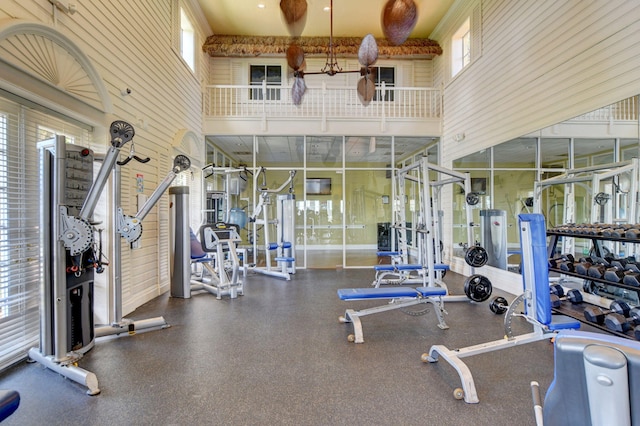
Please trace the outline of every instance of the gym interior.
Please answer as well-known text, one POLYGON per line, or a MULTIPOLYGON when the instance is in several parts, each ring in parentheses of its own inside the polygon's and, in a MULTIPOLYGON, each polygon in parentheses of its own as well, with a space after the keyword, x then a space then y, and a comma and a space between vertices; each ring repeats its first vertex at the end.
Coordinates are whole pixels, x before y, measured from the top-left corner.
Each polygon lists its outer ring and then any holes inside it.
POLYGON ((639 424, 640 360, 640 188, 640 6, 633 1, 341 0, 246 1, 176 0, 146 4, 116 0, 76 4, 62 0, 9 0, 0 7, 0 417, 7 424, 465 424, 639 424))

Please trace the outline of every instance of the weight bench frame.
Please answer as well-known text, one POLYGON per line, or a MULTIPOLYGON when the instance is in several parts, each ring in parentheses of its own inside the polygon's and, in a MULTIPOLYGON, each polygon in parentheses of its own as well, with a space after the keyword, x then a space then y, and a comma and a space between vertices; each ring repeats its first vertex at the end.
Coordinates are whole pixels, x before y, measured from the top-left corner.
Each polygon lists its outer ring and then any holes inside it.
POLYGON ((338 295, 341 300, 349 301, 356 300, 389 300, 389 304, 360 310, 346 309, 344 316, 339 317, 340 323, 352 323, 354 332, 347 340, 357 343, 364 343, 363 330, 360 318, 366 316, 397 309, 400 309, 416 305, 430 303, 434 306, 438 321, 438 327, 442 329, 449 329, 448 325, 445 323, 443 314, 448 314, 444 308, 444 303, 443 298, 447 292, 445 288, 439 287, 420 287, 416 288, 404 287, 386 287, 382 288, 358 288, 342 289, 338 290, 338 295))
POLYGON ((463 399, 468 403, 479 403, 473 377, 468 367, 461 359, 462 358, 512 347, 555 337, 558 331, 566 329, 576 329, 580 328, 580 322, 569 317, 558 315, 552 315, 551 310, 547 261, 546 232, 544 217, 540 214, 519 214, 520 237, 522 249, 523 273, 523 282, 524 292, 510 304, 504 319, 505 329, 505 339, 498 340, 458 349, 451 350, 442 345, 435 345, 431 347, 428 353, 424 353, 421 358, 423 362, 435 363, 441 357, 454 367, 461 379, 462 388, 454 389, 454 398, 463 399), (518 336, 513 336, 511 326, 514 317, 521 317, 534 326, 533 332, 518 336), (524 304, 524 313, 519 315, 516 311, 520 304, 524 304))
MULTIPOLYGON (((393 285, 422 284, 422 286, 427 286, 428 270, 427 266, 416 264, 405 264, 391 263, 393 264, 377 265, 373 266, 376 273, 372 286, 378 288, 382 285, 393 285), (411 273, 416 271, 417 275, 411 273)), ((434 265, 434 270, 436 273, 449 270, 449 266, 445 264, 439 263, 434 265)), ((435 282, 441 282, 440 278, 438 275, 435 282)))

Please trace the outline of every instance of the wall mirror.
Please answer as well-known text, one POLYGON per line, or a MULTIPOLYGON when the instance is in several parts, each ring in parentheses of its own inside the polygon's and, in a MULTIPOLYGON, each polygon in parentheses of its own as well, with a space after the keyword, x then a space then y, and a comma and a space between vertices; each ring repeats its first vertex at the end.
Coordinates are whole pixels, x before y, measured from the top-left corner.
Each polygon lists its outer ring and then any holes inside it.
POLYGON ((464 247, 462 243, 466 238, 465 207, 473 210, 474 239, 486 249, 489 255, 489 266, 520 273, 519 234, 516 227, 519 213, 539 211, 545 216, 549 228, 569 222, 588 223, 637 222, 637 215, 630 217, 629 207, 631 173, 599 180, 596 188, 593 181, 587 180, 572 185, 573 194, 567 194, 567 184, 539 185, 549 179, 564 175, 568 172, 636 161, 640 153, 639 132, 638 96, 634 96, 574 118, 474 153, 453 161, 453 170, 471 173, 473 192, 478 193, 480 201, 474 206, 466 205, 463 190, 453 194, 453 255, 464 258, 464 247), (608 197, 607 203, 595 198, 599 194, 608 197), (536 185, 543 189, 536 193, 536 185))

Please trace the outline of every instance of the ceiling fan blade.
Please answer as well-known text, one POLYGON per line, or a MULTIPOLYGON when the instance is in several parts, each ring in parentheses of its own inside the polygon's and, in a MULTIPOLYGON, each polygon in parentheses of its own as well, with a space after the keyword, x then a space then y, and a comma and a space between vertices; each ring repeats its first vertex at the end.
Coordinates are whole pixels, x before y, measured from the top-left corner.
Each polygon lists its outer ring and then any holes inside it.
POLYGON ((372 65, 377 61, 378 55, 378 48, 376 40, 372 34, 367 34, 363 39, 359 48, 358 54, 358 58, 361 65, 368 67, 372 65))
POLYGON ((307 4, 306 0, 280 0, 280 8, 287 24, 292 25, 296 23, 305 16, 307 9, 307 4))
POLYGON ((297 71, 301 68, 304 62, 304 51, 299 45, 295 44, 291 44, 288 48, 286 53, 288 66, 289 65, 293 70, 297 71))
POLYGON ((302 77, 295 77, 292 87, 292 100, 295 105, 301 105, 303 96, 306 91, 306 83, 302 77))
POLYGON ((413 0, 388 0, 383 9, 382 18, 382 26, 383 32, 388 41, 395 45, 400 45, 405 42, 411 33, 417 21, 417 6, 413 0))
POLYGON ((375 91, 375 85, 373 81, 365 76, 358 81, 357 88, 358 97, 363 105, 366 106, 370 103, 373 98, 375 91))

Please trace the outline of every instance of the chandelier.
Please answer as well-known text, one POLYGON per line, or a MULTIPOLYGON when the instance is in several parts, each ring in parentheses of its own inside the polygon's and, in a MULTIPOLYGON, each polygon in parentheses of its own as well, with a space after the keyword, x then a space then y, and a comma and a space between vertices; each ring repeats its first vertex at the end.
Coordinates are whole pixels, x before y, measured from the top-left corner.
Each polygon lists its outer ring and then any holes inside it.
MULTIPOLYGON (((360 73, 361 77, 357 84, 358 97, 363 105, 367 106, 373 98, 375 91, 375 83, 371 68, 378 59, 378 48, 376 40, 372 34, 368 34, 363 38, 358 51, 358 60, 361 66, 360 70, 344 70, 339 66, 336 55, 333 34, 333 0, 330 0, 330 34, 325 65, 318 72, 306 72, 302 69, 304 64, 304 50, 294 42, 287 49, 287 63, 293 70, 294 82, 292 86, 292 100, 295 105, 300 105, 306 89, 304 75, 325 74, 331 76, 341 73, 360 73)), ((414 26, 417 18, 417 10, 413 0, 388 0, 383 10, 382 17, 382 25, 385 36, 391 43, 398 45, 404 43, 414 26)), ((307 10, 306 0, 281 0, 280 6, 286 21, 291 25, 303 18, 307 10)))

